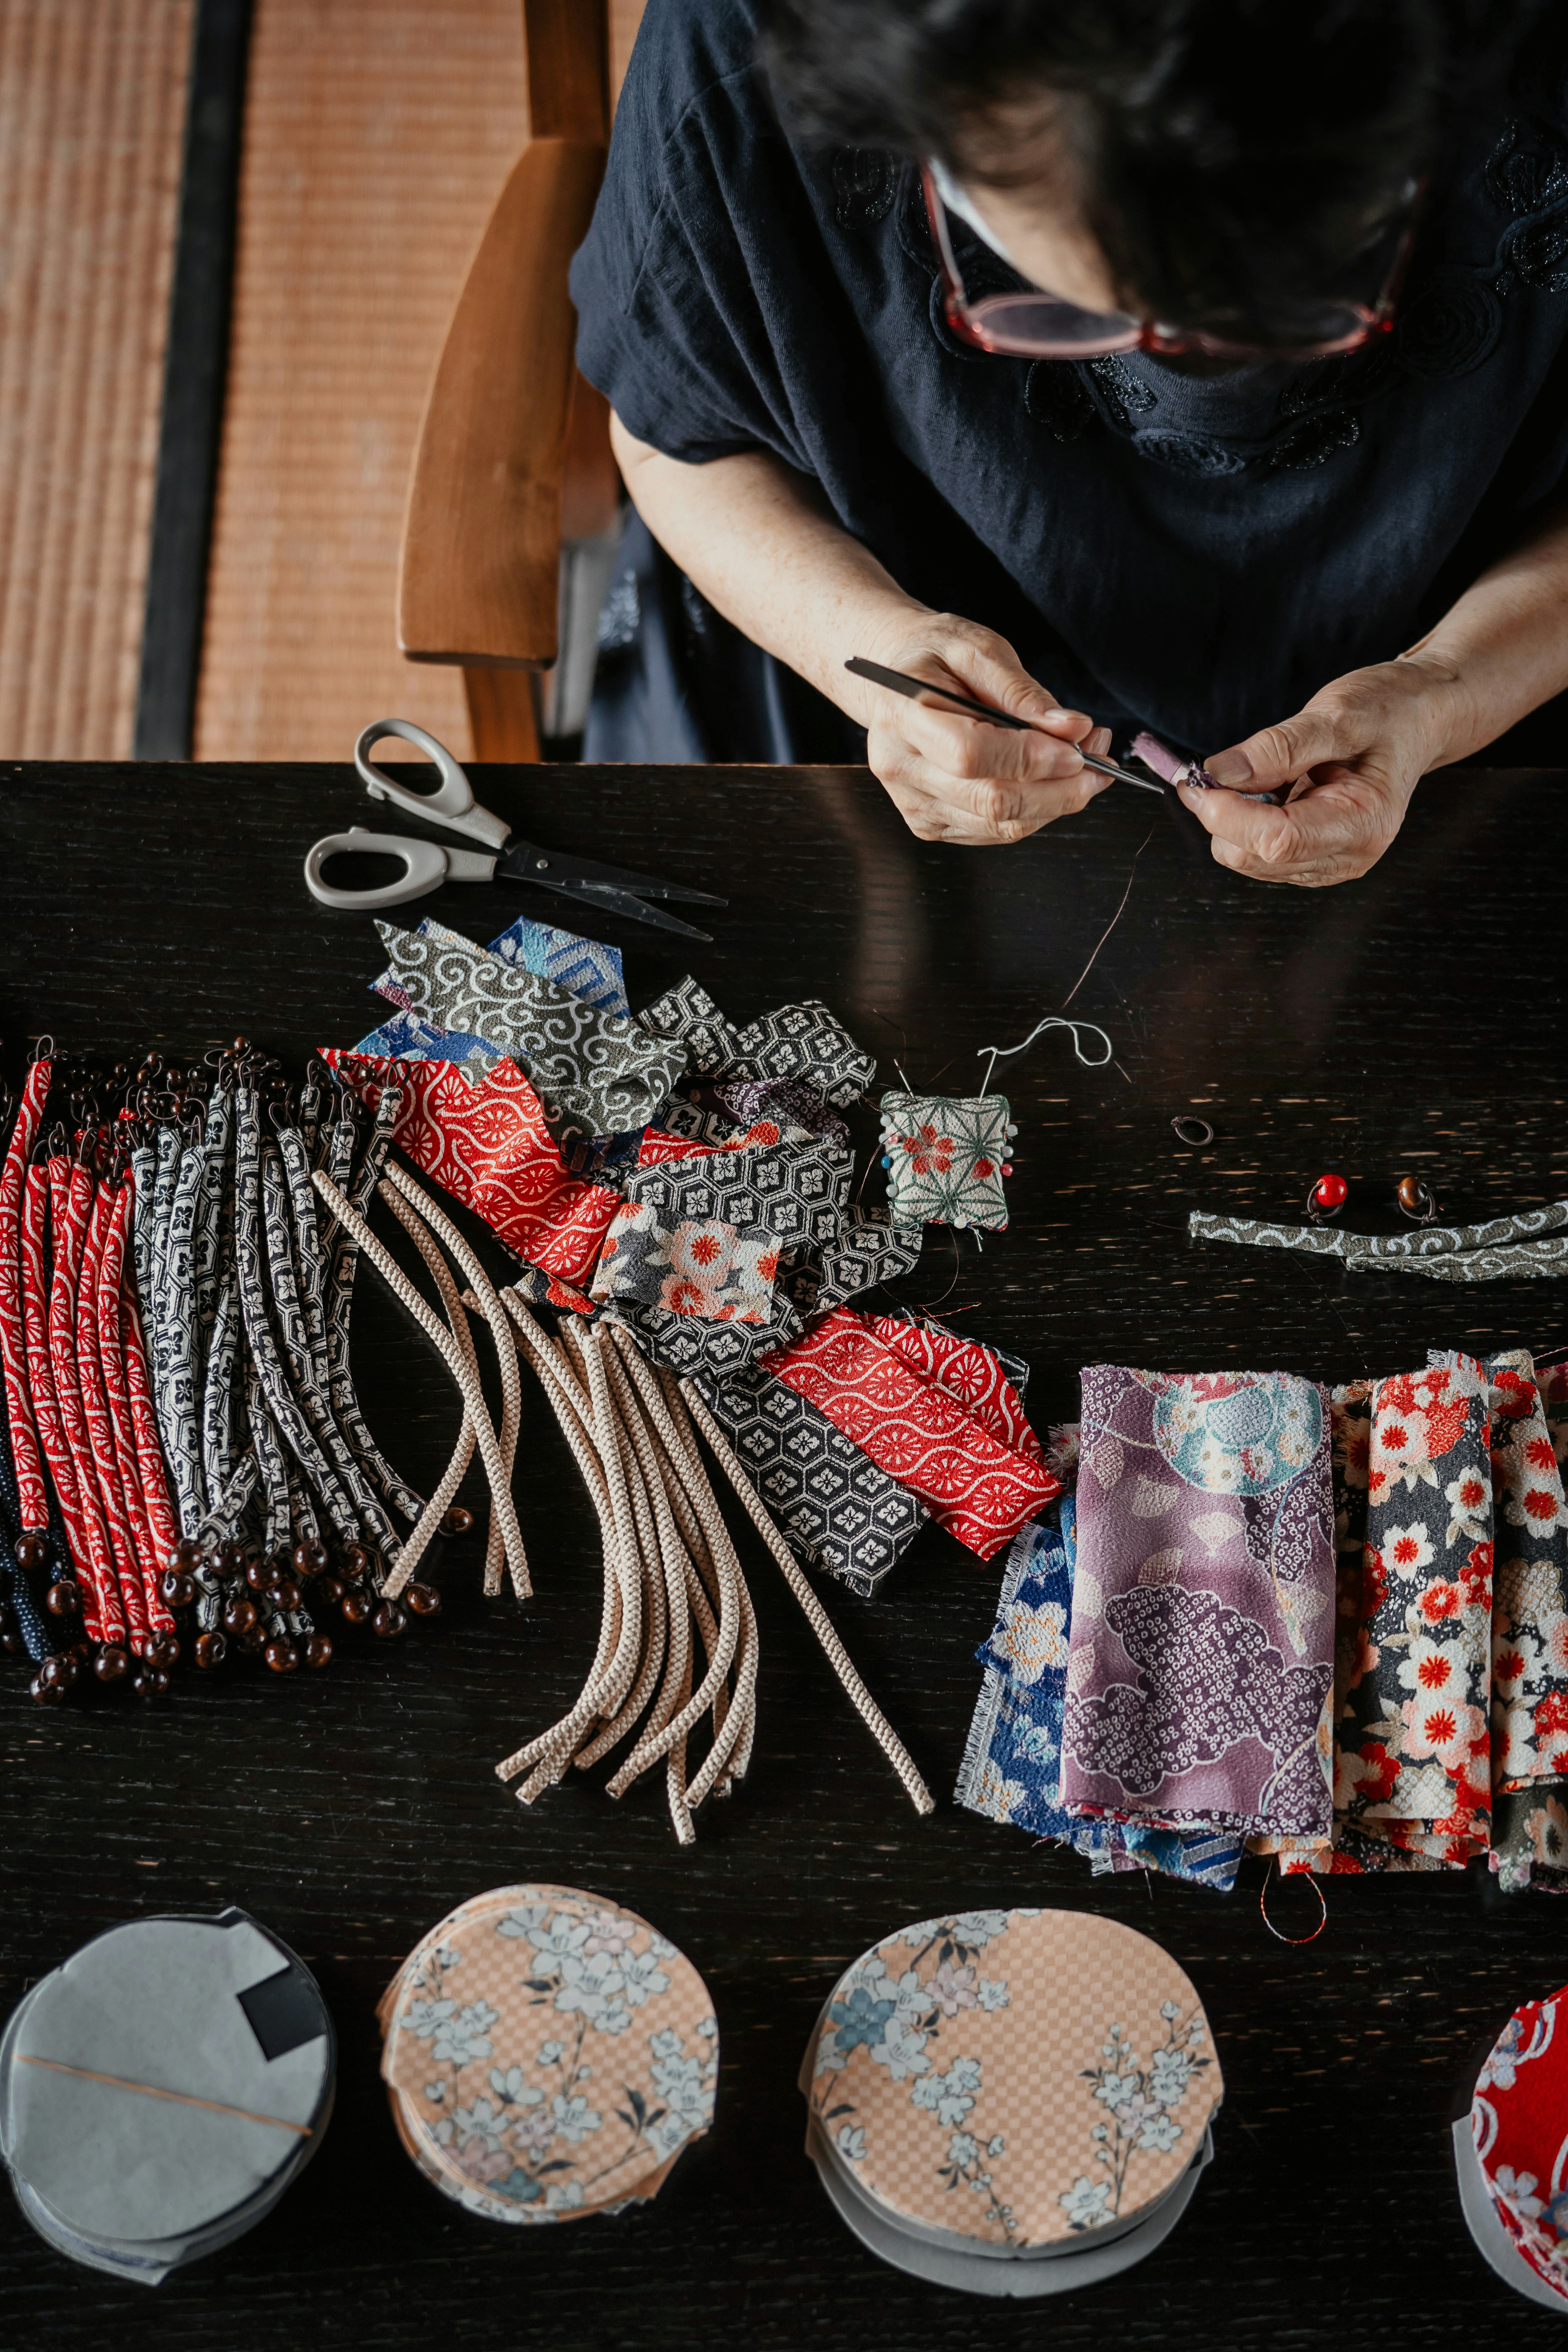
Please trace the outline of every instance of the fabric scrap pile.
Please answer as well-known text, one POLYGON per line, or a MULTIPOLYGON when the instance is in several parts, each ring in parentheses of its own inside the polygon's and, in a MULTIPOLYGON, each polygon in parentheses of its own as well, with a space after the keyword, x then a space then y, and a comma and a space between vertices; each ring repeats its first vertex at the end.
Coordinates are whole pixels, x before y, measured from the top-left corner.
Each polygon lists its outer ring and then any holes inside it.
POLYGON ((516 1427, 489 1422, 465 1318, 489 1322, 505 1383, 526 1365, 541 1381, 581 1467, 604 1529, 605 1609, 599 1648, 574 1707, 498 1768, 525 1800, 628 1741, 611 1791, 661 1765, 676 1833, 688 1840, 696 1806, 739 1780, 751 1748, 756 1664, 755 1614, 702 1464, 700 1443, 736 1490, 849 1695, 919 1807, 931 1804, 917 1771, 851 1666, 802 1568, 825 1569, 861 1594, 872 1593, 929 1518, 988 1559, 1060 1491, 1023 1410, 1027 1367, 948 1330, 848 1303, 916 1265, 923 1228, 852 1201, 856 1160, 842 1112, 866 1097, 876 1066, 822 1001, 807 999, 737 1026, 689 977, 632 1016, 618 956, 546 924, 518 923, 486 950, 429 921, 414 933, 378 925, 389 963, 374 985, 396 1015, 354 1046, 323 1055, 418 1171, 482 1218, 519 1264, 515 1280, 492 1291, 451 1223, 395 1164, 380 1185, 437 1280, 445 1321, 369 1231, 363 1211, 317 1178, 323 1202, 414 1313, 451 1370, 493 1486, 510 1483, 516 1427), (689 1769, 688 1741, 709 1717, 707 1755, 689 1769))
POLYGON ((1459 1869, 1485 1856, 1504 1891, 1568 1888, 1568 1518, 1560 1461, 1568 1445, 1568 1370, 1512 1349, 1485 1360, 1435 1351, 1421 1370, 1326 1390, 1282 1373, 1173 1377, 1097 1366, 1085 1371, 1079 1487, 1047 1523, 1028 1527, 1012 1549, 958 1794, 966 1805, 1086 1852, 1096 1869, 1149 1866, 1224 1888, 1233 1884, 1242 1849, 1275 1857, 1284 1874, 1459 1869))

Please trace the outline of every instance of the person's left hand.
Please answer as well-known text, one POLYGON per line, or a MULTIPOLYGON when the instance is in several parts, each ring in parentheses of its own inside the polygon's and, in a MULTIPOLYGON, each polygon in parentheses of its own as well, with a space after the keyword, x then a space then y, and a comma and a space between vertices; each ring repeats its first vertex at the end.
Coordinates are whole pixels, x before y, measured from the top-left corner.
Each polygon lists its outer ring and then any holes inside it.
POLYGON ((1209 774, 1233 789, 1221 792, 1181 788, 1183 800, 1212 836, 1215 861, 1253 877, 1305 887, 1322 887, 1365 875, 1394 839, 1419 777, 1444 761, 1454 734, 1456 686, 1451 670, 1417 654, 1360 669, 1331 681, 1296 715, 1205 760, 1209 774), (1259 805, 1247 795, 1289 787, 1285 806, 1259 805))

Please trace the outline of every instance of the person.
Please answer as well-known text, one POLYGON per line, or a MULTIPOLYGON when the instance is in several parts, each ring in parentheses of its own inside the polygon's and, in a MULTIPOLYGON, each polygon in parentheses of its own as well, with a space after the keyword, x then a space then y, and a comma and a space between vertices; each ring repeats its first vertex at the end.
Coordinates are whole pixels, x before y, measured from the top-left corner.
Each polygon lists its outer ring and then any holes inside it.
POLYGON ((614 443, 635 512, 603 622, 589 758, 867 759, 918 835, 955 843, 1015 842, 1114 788, 1081 761, 1145 726, 1232 789, 1183 793, 1222 863, 1251 877, 1312 886, 1363 875, 1394 838, 1421 775, 1484 751, 1561 760, 1568 658, 1568 24, 1562 11, 1471 0, 658 0, 644 20, 619 103, 603 195, 572 273, 582 368, 611 401, 614 443), (1039 722, 1010 732, 851 677, 858 654, 1039 722))

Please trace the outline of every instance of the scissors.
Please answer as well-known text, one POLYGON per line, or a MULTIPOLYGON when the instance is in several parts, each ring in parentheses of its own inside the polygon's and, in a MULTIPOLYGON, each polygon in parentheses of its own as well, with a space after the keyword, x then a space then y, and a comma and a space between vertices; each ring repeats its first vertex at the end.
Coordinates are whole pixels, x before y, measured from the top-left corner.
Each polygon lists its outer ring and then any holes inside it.
POLYGON ((563 894, 581 908, 613 913, 708 942, 712 935, 642 901, 645 897, 721 908, 727 899, 654 877, 542 847, 511 832, 506 821, 478 803, 466 772, 444 746, 414 722, 389 717, 364 728, 355 746, 354 765, 369 793, 486 845, 488 854, 355 827, 317 840, 305 856, 307 887, 320 903, 353 911, 393 906, 421 897, 447 881, 523 880, 563 894), (378 852, 402 859, 405 872, 391 884, 357 890, 337 888, 324 879, 325 860, 342 852, 378 852), (374 746, 386 737, 411 743, 434 763, 441 781, 433 793, 412 791, 393 781, 369 756, 374 746))

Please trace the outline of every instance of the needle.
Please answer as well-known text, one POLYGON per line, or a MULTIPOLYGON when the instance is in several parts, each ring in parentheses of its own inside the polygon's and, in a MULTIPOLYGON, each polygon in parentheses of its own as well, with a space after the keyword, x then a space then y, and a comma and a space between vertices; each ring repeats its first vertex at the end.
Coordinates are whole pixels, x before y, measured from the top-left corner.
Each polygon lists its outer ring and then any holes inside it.
MULTIPOLYGON (((933 693, 970 715, 992 724, 1015 730, 1050 732, 1033 722, 991 708, 942 687, 855 656, 844 664, 848 671, 911 698, 933 693)), ((1133 774, 1104 758, 1080 751, 1080 756, 1086 765, 1116 780, 1163 796, 1164 785, 1133 774)))

